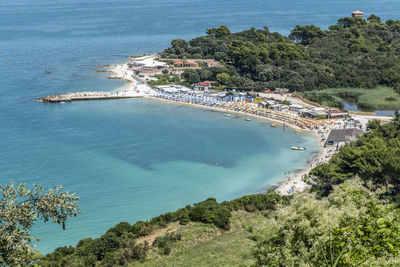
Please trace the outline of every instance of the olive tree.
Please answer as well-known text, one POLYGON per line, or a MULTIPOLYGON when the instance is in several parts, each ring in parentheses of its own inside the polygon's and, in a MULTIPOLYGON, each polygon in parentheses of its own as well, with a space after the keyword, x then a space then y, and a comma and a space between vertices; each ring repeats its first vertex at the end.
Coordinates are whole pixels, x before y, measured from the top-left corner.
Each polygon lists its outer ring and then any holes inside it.
POLYGON ((14 182, 4 185, 0 185, 0 266, 17 266, 26 265, 34 253, 31 243, 35 239, 30 230, 33 225, 39 220, 46 222, 51 221, 62 225, 65 230, 65 223, 68 217, 80 214, 78 201, 79 197, 64 191, 62 186, 58 186, 46 190, 41 186, 35 184, 32 189, 28 189, 25 183, 19 183, 14 182))

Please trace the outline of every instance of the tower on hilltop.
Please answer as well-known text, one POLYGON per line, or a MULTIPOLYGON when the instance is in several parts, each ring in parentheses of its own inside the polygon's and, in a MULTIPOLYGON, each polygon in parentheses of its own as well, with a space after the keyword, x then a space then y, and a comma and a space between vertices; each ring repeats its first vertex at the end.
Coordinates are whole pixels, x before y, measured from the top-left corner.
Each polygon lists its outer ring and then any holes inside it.
POLYGON ((364 13, 361 11, 357 10, 357 11, 352 12, 352 17, 355 18, 360 18, 364 19, 364 13))

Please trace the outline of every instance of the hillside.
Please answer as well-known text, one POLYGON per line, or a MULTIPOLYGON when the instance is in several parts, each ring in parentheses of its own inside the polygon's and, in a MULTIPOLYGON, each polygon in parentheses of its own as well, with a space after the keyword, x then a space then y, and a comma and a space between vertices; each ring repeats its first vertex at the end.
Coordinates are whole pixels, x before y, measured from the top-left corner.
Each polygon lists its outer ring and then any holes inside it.
POLYGON ((346 17, 338 20, 337 24, 331 25, 328 30, 323 30, 314 25, 296 26, 288 37, 282 35, 276 32, 271 33, 266 25, 263 29, 252 28, 241 32, 233 33, 224 25, 218 28, 207 29, 207 36, 198 37, 188 41, 177 39, 173 40, 170 48, 165 49, 161 56, 165 58, 214 58, 222 63, 221 67, 204 68, 200 70, 187 70, 181 75, 187 82, 192 83, 207 80, 216 81, 216 85, 229 88, 236 88, 246 90, 273 88, 288 88, 292 91, 305 91, 330 88, 375 88, 379 86, 385 86, 394 89, 397 93, 394 101, 398 101, 400 90, 398 85, 400 81, 400 20, 388 20, 384 23, 378 16, 372 15, 366 20, 359 18, 346 17))
POLYGON ((265 224, 264 217, 260 212, 252 213, 241 211, 243 212, 234 212, 231 219, 231 229, 228 231, 222 231, 214 226, 201 223, 189 223, 188 225, 176 227, 172 226, 166 233, 182 233, 182 239, 167 246, 171 249, 170 255, 166 256, 163 248, 154 247, 150 248, 146 261, 142 263, 135 263, 129 266, 136 266, 140 267, 151 266, 185 266, 189 267, 212 266, 249 266, 255 262, 251 255, 252 250, 256 247, 256 243, 252 238, 253 229, 262 227, 265 224))

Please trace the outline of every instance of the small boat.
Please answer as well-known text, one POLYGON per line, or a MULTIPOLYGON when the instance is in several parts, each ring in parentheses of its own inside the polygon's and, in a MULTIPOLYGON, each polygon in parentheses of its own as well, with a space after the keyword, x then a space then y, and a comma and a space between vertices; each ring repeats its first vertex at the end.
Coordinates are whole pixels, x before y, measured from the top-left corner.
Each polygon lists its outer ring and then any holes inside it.
POLYGON ((231 114, 224 114, 224 116, 229 117, 231 117, 231 114))
POLYGON ((45 72, 49 73, 53 72, 49 69, 45 70, 45 72))
POLYGON ((60 104, 65 104, 66 102, 65 101, 61 101, 60 104))
POLYGON ((277 127, 281 125, 278 124, 271 124, 271 127, 277 127))
POLYGON ((304 131, 300 130, 296 130, 297 133, 302 133, 304 131))
POLYGON ((245 121, 251 121, 251 119, 249 118, 245 118, 245 121))
POLYGON ((293 150, 305 151, 307 149, 304 147, 298 147, 294 146, 290 148, 293 150))

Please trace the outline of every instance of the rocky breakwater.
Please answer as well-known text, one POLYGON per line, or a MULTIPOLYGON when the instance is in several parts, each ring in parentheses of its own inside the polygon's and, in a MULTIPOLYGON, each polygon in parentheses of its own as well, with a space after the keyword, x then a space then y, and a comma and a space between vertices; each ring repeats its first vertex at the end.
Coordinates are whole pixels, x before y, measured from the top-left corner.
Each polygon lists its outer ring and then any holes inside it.
POLYGON ((48 103, 55 102, 68 102, 82 100, 94 100, 109 99, 113 99, 134 98, 143 97, 143 94, 136 92, 132 91, 123 91, 119 92, 74 92, 65 94, 57 95, 52 95, 44 97, 39 99, 40 102, 48 103))

